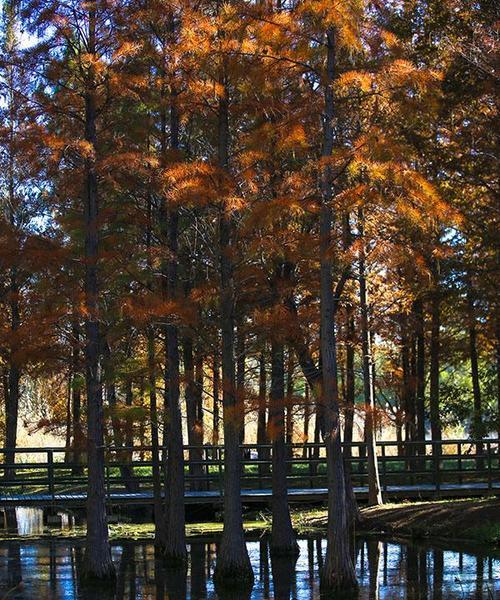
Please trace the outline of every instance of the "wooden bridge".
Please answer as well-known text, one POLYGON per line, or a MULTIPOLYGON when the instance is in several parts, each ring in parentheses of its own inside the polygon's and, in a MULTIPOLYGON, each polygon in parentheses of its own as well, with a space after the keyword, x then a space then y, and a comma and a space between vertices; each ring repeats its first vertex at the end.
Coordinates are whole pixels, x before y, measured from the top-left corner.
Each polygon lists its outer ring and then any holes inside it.
MULTIPOLYGON (((440 497, 463 497, 489 495, 500 493, 500 440, 490 438, 481 440, 454 439, 437 442, 409 442, 379 441, 377 447, 381 483, 385 499, 420 499, 440 497)), ((86 463, 71 461, 71 452, 63 448, 19 448, 15 450, 0 448, 0 453, 10 461, 0 463, 0 506, 26 505, 59 508, 76 508, 86 505, 86 463)), ((110 505, 144 505, 153 503, 151 446, 136 447, 107 447, 105 473, 107 500, 110 505)), ((287 467, 289 490, 290 502, 321 502, 327 498, 326 459, 324 444, 309 443, 288 445, 287 467)), ((224 448, 220 446, 185 446, 186 505, 221 504, 224 472, 224 448)), ((244 504, 267 504, 271 499, 271 445, 241 445, 243 470, 242 477, 242 500, 244 504)), ((368 494, 366 446, 363 442, 356 442, 344 449, 346 463, 350 470, 355 493, 360 501, 366 500, 368 494)), ((161 448, 163 459, 166 451, 161 448)))

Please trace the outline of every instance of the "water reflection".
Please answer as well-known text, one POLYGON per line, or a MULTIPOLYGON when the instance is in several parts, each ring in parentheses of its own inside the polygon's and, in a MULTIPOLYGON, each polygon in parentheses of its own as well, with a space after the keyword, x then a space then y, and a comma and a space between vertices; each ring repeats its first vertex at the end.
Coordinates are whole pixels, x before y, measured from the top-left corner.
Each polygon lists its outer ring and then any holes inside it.
MULTIPOLYGON (((258 600, 319 600, 318 572, 326 549, 324 539, 303 539, 299 541, 301 555, 296 559, 270 556, 267 539, 247 542, 255 576, 254 589, 246 595, 225 592, 218 594, 213 585, 213 573, 216 557, 216 543, 201 539, 190 542, 189 552, 190 559, 187 571, 167 569, 155 556, 152 544, 130 543, 115 544, 112 551, 117 570, 117 587, 108 593, 80 587, 78 575, 81 569, 83 550, 81 542, 51 540, 47 541, 13 540, 0 543, 0 600, 6 596, 18 600, 137 600, 258 600)), ((359 600, 448 600, 460 598, 471 600, 488 600, 500 596, 500 560, 492 557, 416 545, 410 545, 371 539, 358 541, 356 549, 356 565, 360 586, 359 600)))

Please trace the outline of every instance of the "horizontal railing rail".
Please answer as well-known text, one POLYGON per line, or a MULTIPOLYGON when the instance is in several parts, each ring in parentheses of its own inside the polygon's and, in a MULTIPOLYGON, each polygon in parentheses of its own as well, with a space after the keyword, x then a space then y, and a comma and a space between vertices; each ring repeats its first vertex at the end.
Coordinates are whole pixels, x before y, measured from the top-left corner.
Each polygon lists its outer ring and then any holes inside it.
MULTIPOLYGON (((377 441, 377 450, 381 485, 384 491, 399 486, 411 486, 423 489, 432 488, 437 496, 445 486, 462 486, 465 496, 468 489, 485 489, 490 492, 500 484, 500 440, 496 438, 479 439, 453 439, 437 441, 377 441)), ((60 495, 85 494, 87 474, 84 449, 78 449, 79 461, 74 461, 73 449, 58 447, 38 448, 0 448, 0 458, 8 458, 9 462, 0 462, 0 502, 10 498, 41 495, 55 503, 60 495)), ((147 445, 126 447, 110 446, 105 447, 105 479, 108 496, 151 491, 153 484, 152 447, 147 445)), ((217 492, 221 495, 224 472, 224 446, 207 444, 202 446, 184 445, 186 490, 197 492, 217 492)), ((290 488, 310 490, 327 488, 325 444, 312 442, 287 444, 286 468, 290 488)), ((242 444, 241 448, 242 458, 242 489, 270 489, 272 473, 272 444, 242 444)), ((345 457, 354 487, 362 490, 368 483, 366 443, 354 442, 348 445, 344 444, 345 457)), ((166 457, 167 448, 161 447, 162 460, 166 457)))

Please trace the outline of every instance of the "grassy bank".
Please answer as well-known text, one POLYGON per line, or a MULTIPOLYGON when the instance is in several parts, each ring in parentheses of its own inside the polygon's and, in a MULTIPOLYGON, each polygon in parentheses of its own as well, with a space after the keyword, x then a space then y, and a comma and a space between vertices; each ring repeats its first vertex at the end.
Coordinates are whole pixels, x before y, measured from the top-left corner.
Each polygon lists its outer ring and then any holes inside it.
MULTIPOLYGON (((378 507, 361 508, 361 522, 358 531, 391 535, 401 535, 416 538, 444 538, 451 540, 486 544, 500 548, 500 498, 489 498, 485 499, 460 499, 436 501, 397 503, 388 504, 378 507)), ((295 522, 303 529, 324 529, 326 525, 326 510, 302 511, 295 515, 295 522)))

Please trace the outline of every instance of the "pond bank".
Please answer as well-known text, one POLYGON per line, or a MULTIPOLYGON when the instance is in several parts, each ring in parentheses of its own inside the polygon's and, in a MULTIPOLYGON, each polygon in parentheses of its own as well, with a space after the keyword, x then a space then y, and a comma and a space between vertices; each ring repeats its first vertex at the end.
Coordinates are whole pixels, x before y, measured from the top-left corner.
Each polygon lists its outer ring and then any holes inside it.
MULTIPOLYGON (((361 521, 358 527, 358 533, 408 537, 416 539, 442 539, 473 544, 485 544, 492 548, 500 549, 500 497, 481 499, 461 499, 424 502, 410 502, 384 505, 379 507, 361 507, 361 521)), ((327 518, 327 510, 322 508, 310 508, 291 511, 294 526, 300 535, 312 532, 322 533, 326 530, 327 518)), ((154 538, 154 525, 150 523, 132 523, 125 516, 122 522, 109 525, 111 540, 150 540, 154 538)), ((85 525, 74 525, 66 529, 44 527, 40 530, 27 535, 16 536, 12 531, 0 532, 0 541, 21 537, 25 539, 62 538, 83 538, 85 534, 85 525)), ((245 530, 248 534, 260 535, 271 530, 271 514, 267 511, 247 513, 244 524, 245 530)), ((223 522, 196 522, 186 524, 186 535, 191 538, 203 536, 219 536, 222 532, 223 522)))
MULTIPOLYGON (((377 507, 365 507, 361 509, 361 519, 359 530, 365 533, 408 536, 414 538, 441 538, 463 542, 487 544, 496 548, 500 547, 500 497, 480 499, 460 499, 436 501, 393 503, 377 507)), ((296 519, 303 528, 326 528, 326 510, 304 511, 296 515, 296 519)))

